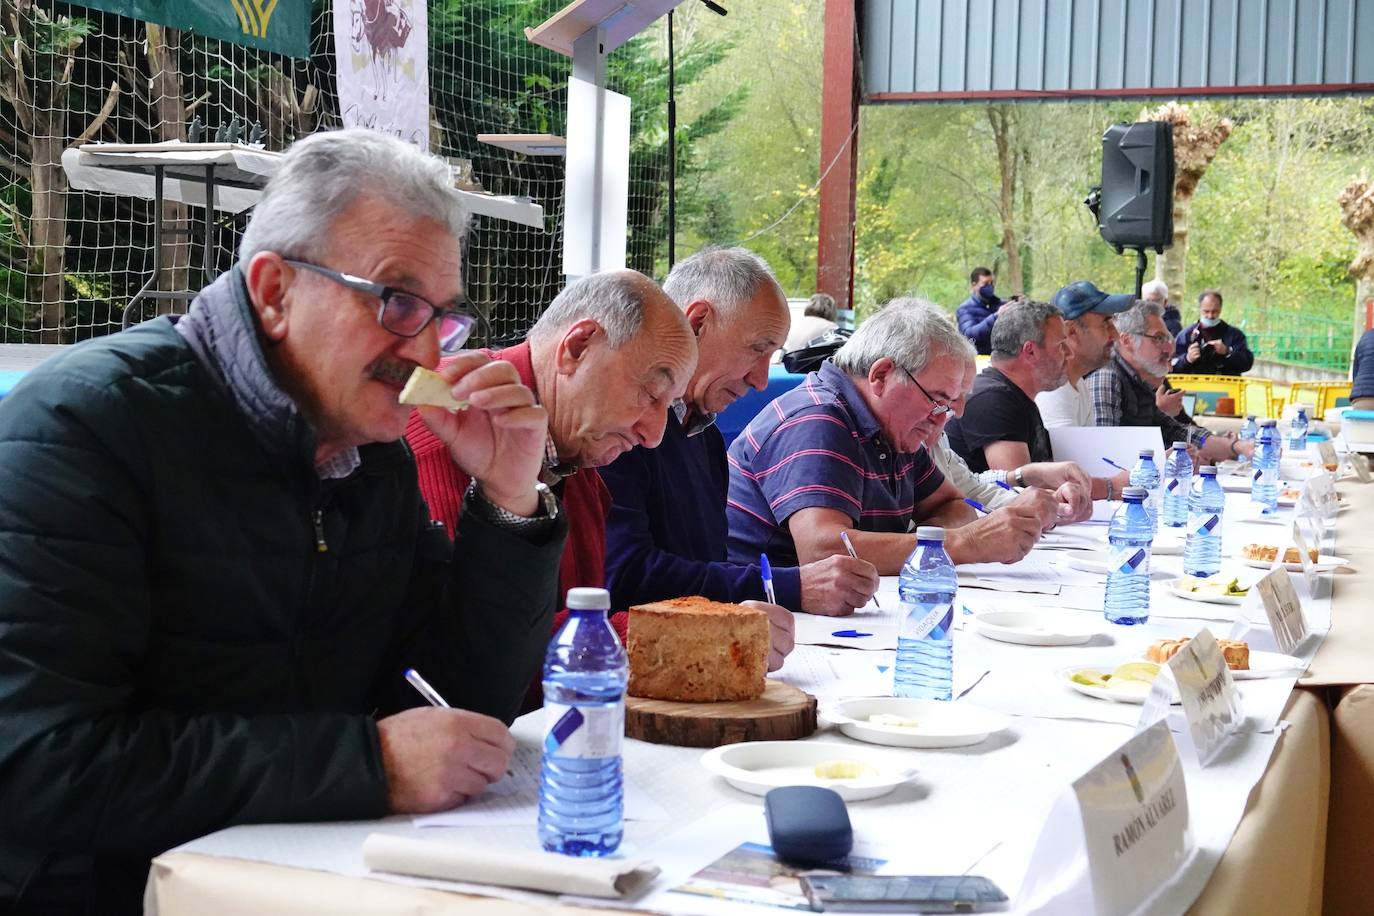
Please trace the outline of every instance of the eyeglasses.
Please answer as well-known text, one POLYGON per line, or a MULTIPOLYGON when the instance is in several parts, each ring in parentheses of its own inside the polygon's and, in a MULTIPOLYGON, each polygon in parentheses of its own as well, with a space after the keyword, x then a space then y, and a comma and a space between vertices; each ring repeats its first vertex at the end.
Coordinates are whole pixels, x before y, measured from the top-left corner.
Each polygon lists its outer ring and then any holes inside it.
POLYGON ((1167 344, 1172 344, 1173 338, 1167 334, 1158 332, 1153 334, 1134 334, 1133 336, 1150 341, 1161 347, 1167 344))
POLYGON ((944 415, 952 412, 953 408, 949 405, 936 401, 906 368, 899 366, 924 397, 930 402, 932 406, 927 417, 932 420, 944 415))
POLYGON ((349 289, 376 297, 381 300, 376 319, 382 328, 395 335, 406 338, 414 338, 420 334, 433 322, 437 323, 440 351, 445 354, 456 353, 467 339, 476 321, 476 316, 467 312, 440 308, 421 296, 308 262, 294 259, 282 259, 289 265, 319 274, 349 289))

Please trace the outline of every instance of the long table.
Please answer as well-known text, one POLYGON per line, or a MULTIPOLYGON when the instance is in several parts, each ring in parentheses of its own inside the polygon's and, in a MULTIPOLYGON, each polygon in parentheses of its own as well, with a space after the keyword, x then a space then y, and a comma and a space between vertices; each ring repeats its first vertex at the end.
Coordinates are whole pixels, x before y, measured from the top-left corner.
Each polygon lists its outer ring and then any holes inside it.
MULTIPOLYGON (((1263 779, 1251 794, 1239 825, 1201 893, 1187 912, 1201 914, 1248 912, 1323 913, 1324 876, 1329 835, 1333 864, 1347 847, 1337 848, 1340 824, 1349 819, 1334 805, 1328 825, 1327 797, 1341 798, 1341 764, 1374 759, 1374 741, 1358 741, 1374 731, 1354 718, 1347 738, 1352 746, 1343 750, 1340 705, 1332 727, 1323 696, 1315 690, 1296 690, 1290 695, 1281 715, 1286 724, 1263 779)), ((184 851, 158 857, 150 878, 149 902, 160 914, 252 912, 303 913, 402 912, 460 912, 469 915, 571 912, 553 902, 532 903, 448 893, 355 875, 329 874, 216 855, 184 851)), ((1346 637, 1360 579, 1369 574, 1345 572, 1334 577, 1333 632, 1319 651, 1304 685, 1325 687, 1330 671, 1353 676, 1360 639, 1346 637)), ((1341 516, 1342 552, 1364 571, 1373 568, 1374 546, 1362 552, 1353 545, 1363 502, 1374 498, 1357 485, 1341 485, 1346 496, 1356 501, 1356 509, 1341 516)), ((691 797, 684 818, 720 803, 719 792, 738 802, 738 792, 704 783, 687 785, 691 771, 682 769, 683 794, 691 797)), ((1374 716, 1374 693, 1349 693, 1342 702, 1348 716, 1374 716)), ((662 754, 664 749, 628 741, 626 750, 627 772, 636 779, 636 759, 645 754, 662 754)), ((1027 719, 1017 725, 1032 745, 1035 731, 1062 726, 1036 723, 1053 720, 1027 719)), ((1374 783, 1365 767, 1365 799, 1374 802, 1374 783)), ((1347 845, 1351 862, 1367 845, 1362 841, 1347 845)), ((538 725, 524 720, 517 725, 517 735, 538 725)), ((403 829, 394 821, 372 825, 380 829, 403 829)), ((1361 870, 1342 867, 1343 879, 1361 870)), ((630 824, 630 838, 644 829, 630 824)), ((1324 893, 1335 897, 1328 877, 1324 893)))

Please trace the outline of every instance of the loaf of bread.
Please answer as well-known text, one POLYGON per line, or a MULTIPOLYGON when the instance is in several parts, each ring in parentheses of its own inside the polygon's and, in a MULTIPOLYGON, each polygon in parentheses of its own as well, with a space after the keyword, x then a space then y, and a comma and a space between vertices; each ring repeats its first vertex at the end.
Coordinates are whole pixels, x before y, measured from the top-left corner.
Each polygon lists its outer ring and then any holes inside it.
POLYGON ((757 699, 764 692, 769 644, 769 627, 766 612, 755 608, 716 602, 700 597, 687 597, 630 607, 627 636, 627 648, 630 672, 628 693, 634 697, 690 702, 709 702, 757 699))
MULTIPOLYGON (((1278 555, 1278 547, 1273 545, 1247 544, 1242 549, 1242 557, 1272 563, 1278 555)), ((1295 547, 1288 547, 1284 554, 1283 563, 1295 563, 1300 562, 1300 555, 1295 547)), ((1318 562, 1318 551, 1313 548, 1308 548, 1308 554, 1312 562, 1318 562)))
MULTIPOLYGON (((1222 639, 1218 639, 1217 642, 1230 670, 1249 670, 1249 647, 1246 642, 1222 639)), ((1157 640, 1147 649, 1146 656, 1148 660, 1162 664, 1166 662, 1180 651, 1190 640, 1186 638, 1171 640, 1157 640)))

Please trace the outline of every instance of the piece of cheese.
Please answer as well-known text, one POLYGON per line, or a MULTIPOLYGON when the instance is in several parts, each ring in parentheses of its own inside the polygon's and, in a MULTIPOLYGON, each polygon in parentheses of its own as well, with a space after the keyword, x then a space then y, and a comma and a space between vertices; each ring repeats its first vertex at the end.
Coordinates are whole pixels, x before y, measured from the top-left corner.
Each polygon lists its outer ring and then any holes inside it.
POLYGON ((468 408, 470 402, 453 398, 451 394, 451 384, 438 373, 418 365, 413 371, 399 397, 399 402, 403 404, 433 406, 444 408, 454 412, 468 408))

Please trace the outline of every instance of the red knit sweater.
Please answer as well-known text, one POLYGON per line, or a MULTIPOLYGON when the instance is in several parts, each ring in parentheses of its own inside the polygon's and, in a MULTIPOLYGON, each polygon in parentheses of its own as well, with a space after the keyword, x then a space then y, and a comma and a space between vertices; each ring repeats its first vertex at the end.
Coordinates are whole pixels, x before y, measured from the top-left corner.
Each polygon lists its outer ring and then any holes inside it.
MULTIPOLYGON (((565 479, 559 487, 562 510, 569 521, 569 533, 561 559, 559 584, 561 597, 572 587, 605 587, 606 520, 611 507, 611 495, 595 470, 584 469, 565 479)), ((420 487, 432 518, 443 523, 452 536, 456 531, 463 495, 470 480, 452 461, 443 442, 428 429, 416 412, 411 414, 405 435, 415 456, 420 487)), ((524 385, 536 391, 528 342, 499 351, 487 351, 492 357, 512 363, 524 385)), ((626 614, 616 614, 611 620, 623 642, 626 637, 626 614)), ((555 631, 566 618, 567 611, 560 609, 555 619, 555 631)))

